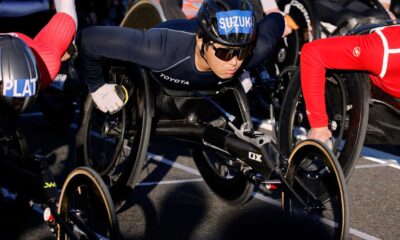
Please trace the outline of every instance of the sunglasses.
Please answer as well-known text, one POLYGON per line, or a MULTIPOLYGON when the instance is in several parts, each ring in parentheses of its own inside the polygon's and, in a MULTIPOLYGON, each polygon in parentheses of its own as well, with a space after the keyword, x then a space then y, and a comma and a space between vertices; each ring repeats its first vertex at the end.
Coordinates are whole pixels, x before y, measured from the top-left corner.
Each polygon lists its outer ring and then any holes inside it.
POLYGON ((215 56, 220 59, 224 61, 229 61, 236 56, 238 60, 243 60, 250 52, 251 47, 249 46, 247 46, 243 48, 218 48, 213 45, 213 43, 209 42, 210 46, 212 47, 215 52, 215 56))

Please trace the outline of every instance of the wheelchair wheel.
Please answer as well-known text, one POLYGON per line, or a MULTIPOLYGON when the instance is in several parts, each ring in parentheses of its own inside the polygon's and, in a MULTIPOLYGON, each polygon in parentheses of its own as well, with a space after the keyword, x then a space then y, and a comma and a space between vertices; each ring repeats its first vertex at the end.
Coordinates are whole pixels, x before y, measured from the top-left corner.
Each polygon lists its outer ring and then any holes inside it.
POLYGON ((276 113, 276 118, 279 118, 279 113, 282 106, 286 91, 297 69, 297 67, 293 65, 291 65, 284 68, 278 77, 276 83, 275 81, 275 85, 272 98, 273 99, 274 107, 276 109, 277 115, 276 113))
POLYGON ((87 101, 88 106, 86 115, 83 122, 84 134, 83 149, 85 165, 90 167, 97 171, 103 178, 106 183, 109 186, 114 198, 120 193, 122 187, 128 187, 133 188, 137 183, 146 155, 149 139, 151 124, 151 118, 148 112, 142 108, 147 103, 144 99, 142 88, 139 81, 135 81, 134 77, 128 77, 123 69, 112 69, 110 74, 113 81, 126 87, 129 94, 129 99, 126 105, 117 113, 113 114, 103 113, 96 108, 93 101, 87 101))
POLYGON ((280 9, 290 15, 299 27, 299 29, 295 30, 290 34, 284 38, 283 38, 277 43, 275 55, 272 61, 269 61, 268 71, 275 76, 279 76, 287 66, 291 66, 292 65, 297 66, 299 62, 301 48, 306 43, 320 38, 320 26, 318 23, 317 15, 315 14, 316 10, 312 1, 304 0, 281 0, 277 2, 280 9))
MULTIPOLYGON (((218 152, 213 149, 205 147, 194 148, 192 154, 195 162, 204 180, 213 192, 219 197, 226 202, 233 205, 240 205, 245 203, 249 200, 254 188, 254 184, 250 182, 246 176, 239 170, 239 166, 230 158, 222 153, 218 152)), ((236 125, 240 126, 245 118, 249 122, 250 116, 246 114, 244 109, 238 111, 237 106, 233 106, 231 103, 227 103, 221 102, 221 106, 230 113, 236 113, 235 116, 241 116, 237 120, 236 125), (228 107, 234 108, 229 110, 228 107)), ((229 101, 233 96, 225 95, 220 98, 229 101)), ((236 100, 241 97, 236 96, 235 94, 236 100)))
MULTIPOLYGON (((80 167, 71 172, 68 176, 62 188, 58 206, 58 213, 62 220, 66 222, 69 227, 73 230, 75 234, 79 236, 77 239, 116 239, 119 235, 119 229, 113 202, 105 184, 100 177, 94 170, 84 167, 80 167)), ((58 239, 69 239, 63 228, 58 225, 58 239)))
POLYGON ((305 214, 305 217, 309 217, 324 229, 328 239, 345 239, 349 231, 349 213, 348 204, 346 183, 340 166, 333 154, 316 141, 307 140, 300 143, 293 151, 289 158, 287 171, 285 177, 289 184, 306 204, 306 206, 303 205, 295 198, 286 193, 282 193, 282 203, 285 213, 298 215, 305 214))
POLYGON ((234 205, 241 205, 247 202, 254 188, 253 184, 249 182, 248 178, 240 172, 238 166, 232 165, 232 160, 228 157, 216 152, 211 149, 205 149, 201 150, 193 150, 193 158, 204 180, 214 193, 215 193, 222 199, 228 203, 234 205))
POLYGON ((120 24, 122 26, 139 29, 145 30, 150 28, 166 20, 161 7, 157 1, 149 0, 133 0, 135 1, 130 1, 129 8, 125 16, 120 24))
MULTIPOLYGON (((332 132, 334 140, 333 151, 338 157, 338 159, 347 180, 349 179, 353 170, 362 148, 367 130, 369 106, 369 81, 368 76, 359 73, 339 74, 331 73, 327 75, 326 88, 326 101, 328 117, 328 127, 332 132)), ((305 139, 310 126, 307 118, 305 105, 301 90, 300 73, 297 72, 291 82, 286 93, 280 116, 278 138, 281 151, 287 157, 298 142, 305 139)))

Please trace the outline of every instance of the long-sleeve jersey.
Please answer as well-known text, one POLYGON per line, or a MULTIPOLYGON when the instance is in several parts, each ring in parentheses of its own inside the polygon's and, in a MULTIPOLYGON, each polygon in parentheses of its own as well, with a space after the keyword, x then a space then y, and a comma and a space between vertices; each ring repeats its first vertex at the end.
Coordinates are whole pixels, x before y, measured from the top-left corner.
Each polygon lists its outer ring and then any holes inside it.
POLYGON ((326 69, 357 70, 366 71, 370 73, 370 78, 373 84, 392 96, 400 98, 400 28, 399 24, 394 26, 385 27, 374 29, 371 34, 365 35, 335 37, 313 41, 304 45, 301 52, 301 79, 303 95, 305 100, 308 118, 312 127, 324 127, 328 125, 324 95, 325 91, 325 77, 326 69))
MULTIPOLYGON (((165 23, 162 27, 150 29, 144 32, 136 29, 117 27, 103 27, 98 26, 84 29, 81 34, 80 47, 80 52, 83 74, 88 86, 90 92, 94 92, 105 83, 104 77, 102 72, 101 63, 102 59, 107 58, 126 61, 135 63, 143 67, 149 68, 152 72, 154 77, 167 88, 175 90, 212 90, 227 81, 219 78, 211 71, 201 72, 196 69, 195 62, 195 55, 196 39, 195 30, 198 28, 196 20, 176 20, 165 23)), ((244 68, 256 66, 265 61, 268 57, 272 55, 274 46, 281 37, 283 33, 284 25, 284 20, 281 14, 274 13, 267 16, 257 24, 257 37, 253 52, 248 58, 244 64, 244 68)))

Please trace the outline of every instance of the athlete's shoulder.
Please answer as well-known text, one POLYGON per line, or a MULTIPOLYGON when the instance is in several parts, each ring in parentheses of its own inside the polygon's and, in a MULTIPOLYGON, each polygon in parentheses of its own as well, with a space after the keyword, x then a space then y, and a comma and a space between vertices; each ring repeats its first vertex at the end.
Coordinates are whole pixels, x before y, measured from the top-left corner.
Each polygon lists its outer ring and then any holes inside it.
POLYGON ((179 31, 190 34, 194 34, 196 33, 199 26, 197 22, 197 20, 193 19, 190 20, 186 19, 173 19, 175 20, 171 20, 163 22, 159 24, 154 27, 156 29, 167 29, 175 31, 179 31))

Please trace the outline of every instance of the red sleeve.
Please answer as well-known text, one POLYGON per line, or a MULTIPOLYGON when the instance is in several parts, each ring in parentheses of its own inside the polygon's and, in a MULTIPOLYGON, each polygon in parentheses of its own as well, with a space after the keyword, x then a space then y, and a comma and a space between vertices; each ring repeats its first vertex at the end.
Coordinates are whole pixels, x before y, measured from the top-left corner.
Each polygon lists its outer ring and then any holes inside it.
POLYGON ((61 65, 61 59, 71 43, 76 33, 76 27, 73 18, 67 14, 63 13, 56 13, 49 22, 36 36, 31 43, 26 43, 35 50, 40 59, 38 59, 41 76, 41 87, 44 88, 49 85, 58 73, 61 65))
POLYGON ((326 69, 357 70, 369 71, 370 73, 379 75, 381 68, 383 56, 383 49, 381 40, 377 34, 373 33, 372 34, 359 36, 349 36, 335 37, 313 41, 304 45, 301 52, 301 78, 302 90, 306 105, 307 114, 310 124, 313 128, 320 127, 324 127, 328 125, 328 118, 326 113, 325 96, 325 77, 326 69))

